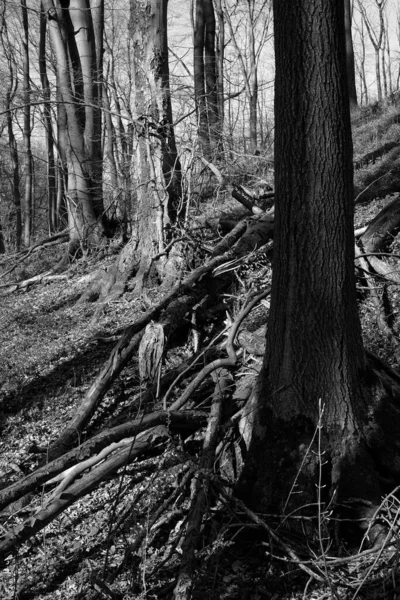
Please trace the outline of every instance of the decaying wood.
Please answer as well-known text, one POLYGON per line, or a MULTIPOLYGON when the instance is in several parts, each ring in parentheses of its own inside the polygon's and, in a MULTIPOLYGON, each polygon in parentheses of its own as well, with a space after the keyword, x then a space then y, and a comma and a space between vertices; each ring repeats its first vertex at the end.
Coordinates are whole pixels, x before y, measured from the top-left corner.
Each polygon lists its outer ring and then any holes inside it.
MULTIPOLYGON (((253 249, 262 245, 269 236, 271 229, 271 223, 269 219, 251 218, 249 222, 241 223, 220 242, 214 250, 214 257, 190 273, 188 277, 176 285, 172 291, 166 294, 161 302, 147 312, 133 324, 125 330, 120 339, 111 352, 110 356, 90 388, 72 420, 49 450, 50 461, 70 450, 71 446, 78 442, 80 433, 89 420, 99 402, 115 380, 138 349, 143 334, 143 330, 151 321, 155 321, 164 309, 170 306, 169 311, 173 314, 171 307, 173 301, 179 302, 178 296, 182 297, 186 292, 190 293, 201 279, 219 265, 233 258, 247 253, 249 246, 253 249)), ((180 321, 176 318, 175 325, 180 321)), ((173 320, 171 319, 170 326, 172 327, 173 320)), ((197 298, 195 304, 201 298, 197 298)), ((207 290, 202 291, 204 295, 207 290)))
POLYGON ((139 373, 141 382, 154 381, 157 374, 161 374, 162 359, 164 351, 165 341, 165 336, 163 326, 159 323, 149 323, 146 328, 139 347, 139 373))

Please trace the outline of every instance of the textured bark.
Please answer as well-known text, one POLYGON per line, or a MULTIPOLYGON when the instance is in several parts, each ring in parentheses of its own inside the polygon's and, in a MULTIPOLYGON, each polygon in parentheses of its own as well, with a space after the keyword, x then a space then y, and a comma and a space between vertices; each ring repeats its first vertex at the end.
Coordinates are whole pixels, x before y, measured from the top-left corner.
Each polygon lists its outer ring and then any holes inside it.
POLYGON ((326 491, 341 499, 354 495, 377 503, 380 491, 375 472, 363 441, 362 431, 367 422, 368 404, 371 398, 356 301, 354 270, 352 153, 349 106, 347 91, 343 5, 335 0, 293 0, 289 3, 274 1, 276 70, 275 112, 276 116, 275 171, 276 191, 272 295, 264 362, 257 388, 249 407, 249 419, 253 426, 248 465, 244 478, 254 482, 253 501, 278 508, 287 499, 291 508, 315 501, 315 484, 327 485, 326 491), (302 494, 289 494, 296 477, 302 494), (318 430, 322 437, 321 446, 311 444, 318 430), (320 463, 323 450, 330 451, 320 463), (306 449, 311 445, 314 453, 306 449))

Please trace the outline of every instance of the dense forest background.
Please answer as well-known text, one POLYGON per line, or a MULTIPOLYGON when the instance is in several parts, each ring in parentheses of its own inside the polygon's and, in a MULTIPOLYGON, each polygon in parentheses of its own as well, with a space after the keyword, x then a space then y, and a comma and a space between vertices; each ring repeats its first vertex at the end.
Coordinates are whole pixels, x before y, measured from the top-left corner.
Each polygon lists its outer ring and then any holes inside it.
POLYGON ((390 0, 140 0, 19 0, 4 0, 0 8, 0 297, 0 594, 4 599, 91 598, 395 598, 398 591, 400 448, 399 261, 400 193, 400 9, 390 0))

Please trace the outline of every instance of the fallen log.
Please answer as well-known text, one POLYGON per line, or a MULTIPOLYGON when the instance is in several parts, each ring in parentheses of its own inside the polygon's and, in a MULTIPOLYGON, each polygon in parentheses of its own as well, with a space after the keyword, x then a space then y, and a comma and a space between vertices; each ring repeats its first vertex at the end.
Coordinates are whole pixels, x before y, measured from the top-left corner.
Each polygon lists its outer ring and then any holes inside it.
POLYGON ((96 487, 105 477, 115 474, 118 469, 131 462, 138 456, 146 452, 152 447, 168 439, 170 435, 166 426, 162 425, 148 431, 139 439, 132 438, 132 443, 119 450, 116 454, 96 467, 87 475, 73 484, 61 493, 59 497, 55 498, 44 508, 39 508, 34 515, 0 537, 0 559, 3 559, 11 553, 16 546, 24 542, 44 528, 66 509, 82 497, 93 491, 96 487))
POLYGON ((202 427, 206 424, 207 416, 205 412, 197 411, 158 411, 134 420, 129 421, 110 429, 103 431, 69 452, 41 467, 25 477, 0 491, 0 510, 21 498, 27 494, 36 490, 50 480, 69 468, 103 450, 111 444, 119 441, 124 438, 137 435, 151 428, 161 425, 168 425, 171 433, 193 431, 202 427))

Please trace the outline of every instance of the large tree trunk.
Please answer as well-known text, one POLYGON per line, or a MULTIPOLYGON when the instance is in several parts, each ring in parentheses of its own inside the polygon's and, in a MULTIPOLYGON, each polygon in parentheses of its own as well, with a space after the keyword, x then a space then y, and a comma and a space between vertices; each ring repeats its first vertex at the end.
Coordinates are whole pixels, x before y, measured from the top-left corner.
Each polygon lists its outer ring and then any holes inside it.
POLYGON ((139 294, 150 274, 158 280, 164 280, 166 287, 171 286, 179 276, 181 260, 179 253, 165 257, 166 232, 171 224, 179 217, 180 170, 172 124, 172 116, 169 81, 167 30, 167 0, 146 0, 140 4, 132 0, 130 25, 133 42, 134 98, 132 109, 134 123, 133 140, 134 166, 131 173, 132 187, 136 190, 132 219, 132 236, 123 249, 116 263, 104 276, 102 272, 81 299, 116 296, 122 293, 128 280, 135 275, 135 294, 139 294))
POLYGON ((380 489, 363 437, 371 395, 357 309, 354 267, 352 149, 347 88, 343 4, 333 0, 274 0, 276 70, 275 125, 276 201, 272 293, 265 357, 257 388, 250 405, 249 417, 253 430, 249 439, 249 455, 244 477, 247 489, 253 489, 252 501, 263 507, 290 510, 317 501, 316 489, 325 494, 325 499, 343 500, 350 497, 362 498, 375 504, 379 501, 380 489), (296 494, 290 492, 296 480, 296 494))

